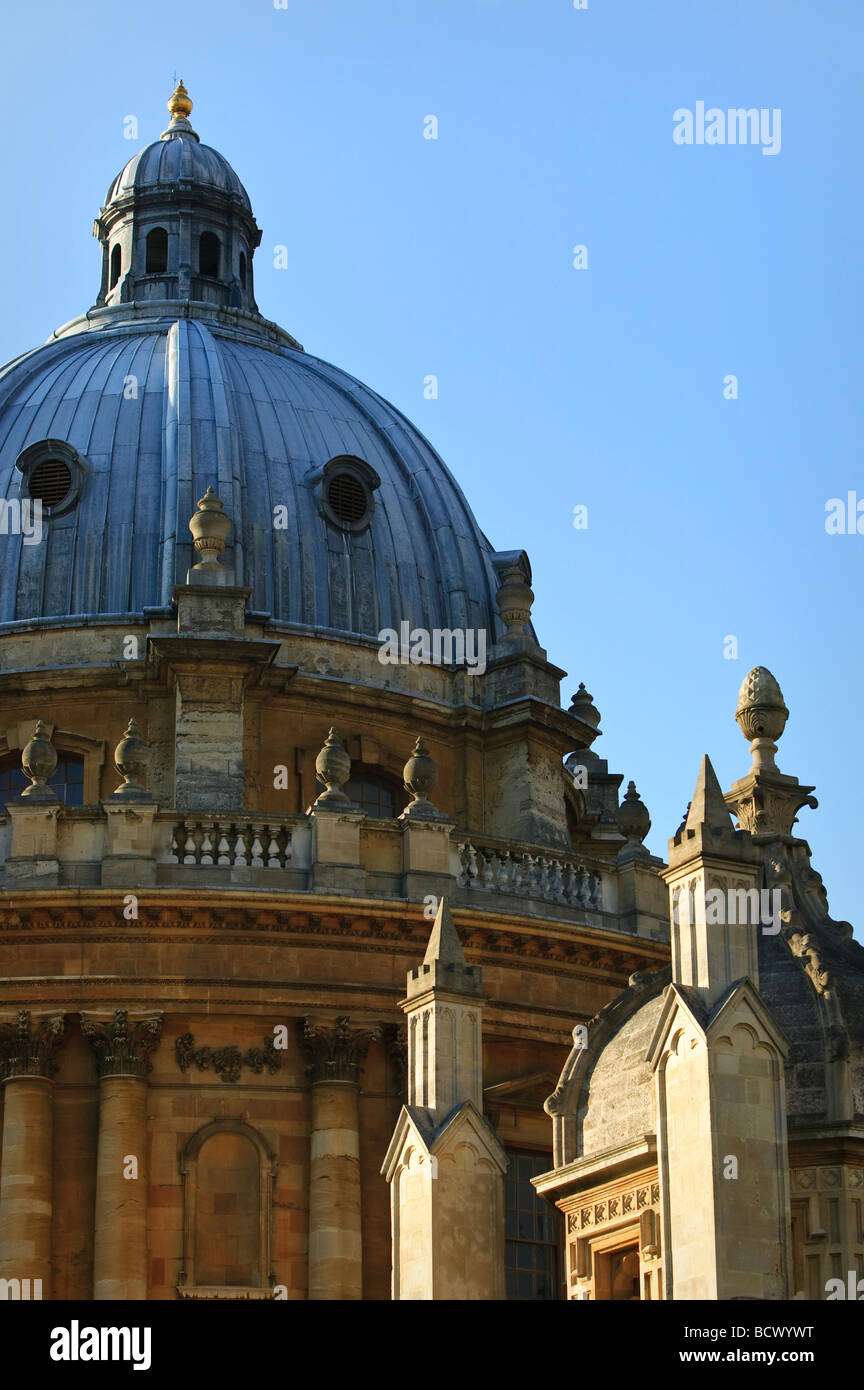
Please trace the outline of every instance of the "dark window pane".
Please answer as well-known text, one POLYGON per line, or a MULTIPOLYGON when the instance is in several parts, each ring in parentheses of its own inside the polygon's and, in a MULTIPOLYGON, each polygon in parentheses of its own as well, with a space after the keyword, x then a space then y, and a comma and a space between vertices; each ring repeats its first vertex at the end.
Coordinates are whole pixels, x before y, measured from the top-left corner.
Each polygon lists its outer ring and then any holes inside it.
POLYGON ((546 1202, 538 1197, 530 1181, 532 1177, 549 1170, 550 1159, 548 1154, 528 1154, 522 1152, 511 1154, 505 1182, 506 1220, 506 1291, 509 1300, 554 1300, 562 1296, 558 1286, 558 1263, 559 1259, 556 1215, 546 1202))
POLYGON ((219 276, 220 270, 220 256, 221 248, 219 239, 213 232, 203 232, 199 240, 199 274, 215 278, 219 276))
MULTIPOLYGON (((60 754, 55 772, 49 780, 49 785, 60 801, 68 805, 83 805, 83 758, 74 754, 60 754)), ((14 762, 10 759, 0 769, 0 801, 12 797, 16 798, 30 785, 30 781, 20 766, 20 760, 16 757, 14 762)))
POLYGON ((164 228, 154 228, 147 235, 145 247, 145 274, 163 273, 167 270, 168 248, 168 234, 164 228))
POLYGON ((357 804, 366 814, 376 818, 392 818, 397 814, 395 790, 385 779, 369 775, 362 775, 352 779, 345 785, 344 790, 351 800, 357 804))

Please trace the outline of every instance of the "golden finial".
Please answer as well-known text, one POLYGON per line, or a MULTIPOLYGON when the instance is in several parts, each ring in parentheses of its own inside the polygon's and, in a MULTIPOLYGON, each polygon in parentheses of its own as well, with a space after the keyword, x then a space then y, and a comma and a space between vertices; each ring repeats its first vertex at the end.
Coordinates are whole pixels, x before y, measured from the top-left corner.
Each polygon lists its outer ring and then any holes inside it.
POLYGON ((168 102, 167 107, 173 119, 188 119, 193 107, 193 102, 189 99, 187 91, 181 78, 168 102))

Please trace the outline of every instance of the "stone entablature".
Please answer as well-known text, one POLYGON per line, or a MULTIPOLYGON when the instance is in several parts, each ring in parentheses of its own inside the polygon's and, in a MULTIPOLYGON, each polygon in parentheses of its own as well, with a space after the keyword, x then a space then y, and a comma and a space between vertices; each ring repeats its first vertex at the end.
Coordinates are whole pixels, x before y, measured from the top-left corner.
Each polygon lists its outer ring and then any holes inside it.
MULTIPOLYGON (((421 904, 348 901, 332 896, 236 889, 227 901, 225 892, 203 887, 192 903, 183 889, 155 887, 137 896, 136 917, 127 917, 120 889, 95 888, 71 901, 67 889, 16 892, 14 902, 0 895, 0 940, 49 953, 85 940, 95 962, 111 953, 110 979, 96 963, 92 973, 93 998, 122 985, 128 999, 151 1000, 153 986, 164 980, 164 949, 171 949, 188 998, 210 997, 213 984, 219 984, 219 995, 253 1000, 257 989, 249 957, 241 969, 236 948, 295 949, 329 953, 337 963, 361 950, 371 969, 383 968, 384 957, 413 955, 429 934, 421 904), (121 968, 132 945, 138 964, 133 972, 121 968), (230 970, 215 961, 225 951, 230 952, 230 970), (147 968, 142 949, 152 952, 152 970, 147 968)), ((555 980, 554 991, 591 986, 591 1000, 605 1001, 609 988, 621 990, 634 972, 654 970, 669 958, 666 944, 594 926, 540 918, 527 920, 522 912, 497 913, 456 905, 455 909, 464 945, 478 961, 542 981, 555 980)), ((26 980, 7 979, 7 988, 24 1001, 34 990, 40 1001, 68 1001, 68 989, 52 968, 43 979, 35 960, 26 980)), ((282 981, 268 970, 269 988, 288 995, 297 987, 291 970, 282 981)), ((560 1009, 556 1007, 553 1037, 560 1039, 560 1009)), ((388 997, 397 993, 387 970, 388 997)), ((337 966, 343 981, 349 965, 337 966)))

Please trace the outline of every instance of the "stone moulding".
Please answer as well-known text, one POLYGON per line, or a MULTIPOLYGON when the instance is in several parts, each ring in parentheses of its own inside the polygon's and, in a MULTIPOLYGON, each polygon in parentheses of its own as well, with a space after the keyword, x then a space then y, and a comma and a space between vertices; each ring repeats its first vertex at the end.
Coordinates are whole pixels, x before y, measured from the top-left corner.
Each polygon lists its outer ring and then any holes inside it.
POLYGON ((616 1195, 609 1196, 604 1200, 592 1200, 567 1214, 567 1230, 569 1234, 625 1220, 649 1208, 658 1208, 660 1199, 659 1181, 655 1180, 641 1183, 616 1195))
MULTIPOLYGON (((45 944, 66 942, 77 933, 89 941, 124 946, 131 940, 177 946, 187 940, 213 940, 237 938, 284 940, 285 944, 311 950, 324 941, 331 951, 400 955, 425 942, 427 931, 420 904, 359 902, 347 913, 344 902, 310 901, 300 892, 294 901, 260 891, 239 889, 227 900, 225 894, 199 895, 194 909, 177 899, 178 890, 155 889, 151 898, 139 897, 137 919, 125 920, 116 894, 99 889, 70 904, 67 890, 55 889, 0 898, 0 939, 28 941, 35 937, 45 944)), ((565 978, 614 979, 623 986, 629 975, 665 964, 669 951, 663 942, 598 926, 548 919, 514 920, 509 913, 463 906, 458 900, 455 904, 464 945, 477 959, 550 972, 565 978)), ((146 977, 121 974, 103 978, 105 983, 137 984, 146 977)), ((24 981, 9 980, 7 988, 28 988, 24 981)), ((89 979, 92 986, 103 981, 102 973, 89 979)), ((147 972, 146 980, 157 985, 160 978, 147 972)), ((60 1001, 55 989, 49 996, 60 1001)))
POLYGON ((252 1301, 272 1300, 275 1296, 271 1289, 252 1287, 224 1286, 191 1286, 182 1284, 177 1286, 177 1291, 180 1298, 184 1300, 207 1301, 217 1300, 252 1301))

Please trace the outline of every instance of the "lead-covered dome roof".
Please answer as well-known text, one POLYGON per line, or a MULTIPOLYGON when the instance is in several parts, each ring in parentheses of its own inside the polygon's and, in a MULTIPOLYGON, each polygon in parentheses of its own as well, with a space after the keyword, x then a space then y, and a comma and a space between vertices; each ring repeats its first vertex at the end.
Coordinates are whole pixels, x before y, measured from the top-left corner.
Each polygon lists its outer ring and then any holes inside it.
POLYGON ((113 181, 106 197, 106 207, 114 201, 137 191, 154 191, 161 187, 185 181, 238 196, 251 212, 249 196, 231 165, 218 151, 200 142, 192 132, 153 142, 132 157, 113 181))
POLYGON ((370 635, 406 620, 423 628, 482 627, 496 631, 492 597, 497 586, 492 552, 457 484, 431 445, 396 408, 347 373, 302 351, 261 345, 205 319, 165 318, 156 323, 73 334, 30 353, 0 372, 0 496, 17 497, 21 487, 15 459, 40 440, 63 441, 77 456, 82 485, 73 506, 46 521, 44 543, 29 546, 21 536, 7 536, 0 551, 0 622, 52 616, 134 613, 170 605, 172 588, 195 561, 188 524, 198 498, 212 484, 234 522, 228 552, 238 583, 252 585, 251 607, 288 623, 370 635), (333 477, 353 480, 340 513, 332 511, 327 491, 333 477), (354 515, 365 496, 370 512, 366 521, 354 515))
POLYGON ((113 202, 136 192, 150 192, 182 183, 193 183, 202 189, 218 190, 239 197, 251 214, 251 203, 245 189, 230 164, 221 153, 203 144, 188 119, 194 106, 181 80, 167 105, 173 119, 158 141, 151 143, 131 158, 109 188, 103 215, 113 202))
POLYGON ((8 534, 0 547, 0 624, 72 616, 135 614, 170 607, 172 589, 195 561, 188 522, 208 485, 216 489, 233 524, 225 559, 235 567, 236 583, 251 586, 250 609, 280 622, 376 637, 382 628, 483 628, 493 642, 504 630, 493 599, 499 582, 494 555, 457 484, 429 442, 392 404, 345 372, 304 352, 290 335, 260 317, 253 297, 251 259, 259 236, 252 215, 225 193, 248 197, 225 159, 200 144, 187 119, 192 106, 181 83, 169 104, 173 119, 163 139, 136 154, 114 182, 96 228, 103 248, 103 286, 92 310, 0 371, 0 499, 44 498, 43 541, 8 534))

